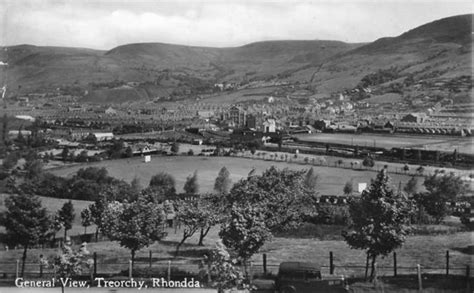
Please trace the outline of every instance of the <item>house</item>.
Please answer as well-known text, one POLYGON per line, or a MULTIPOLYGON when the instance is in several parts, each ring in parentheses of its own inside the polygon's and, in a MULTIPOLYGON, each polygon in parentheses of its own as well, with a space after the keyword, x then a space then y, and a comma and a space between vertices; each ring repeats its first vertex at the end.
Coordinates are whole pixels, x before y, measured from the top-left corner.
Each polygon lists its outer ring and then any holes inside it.
POLYGON ((402 118, 401 121, 402 122, 423 123, 426 119, 426 114, 422 113, 410 113, 402 118))
POLYGON ((326 120, 320 119, 322 120, 319 120, 315 121, 314 126, 316 129, 320 130, 324 130, 330 126, 331 122, 332 121, 326 120))
POLYGON ((214 111, 210 110, 198 110, 197 112, 197 116, 204 119, 208 119, 212 117, 214 117, 215 113, 214 111))
POLYGON ((29 98, 27 97, 19 97, 18 99, 19 103, 19 106, 22 107, 28 107, 29 105, 29 98))
POLYGON ((246 124, 246 111, 244 110, 240 107, 236 106, 233 106, 229 109, 228 114, 228 121, 235 127, 244 127, 246 124))
POLYGON ((98 141, 105 141, 113 139, 114 137, 113 133, 109 132, 105 132, 107 133, 92 133, 92 134, 96 139, 98 141))
POLYGON ((276 123, 275 119, 266 119, 263 123, 263 129, 265 133, 272 133, 276 132, 276 123))
POLYGON ((31 131, 25 130, 10 130, 8 133, 8 137, 11 139, 17 139, 21 132, 21 134, 24 138, 25 137, 31 136, 31 131))
POLYGON ((111 107, 108 107, 108 108, 104 110, 104 113, 107 115, 116 115, 117 113, 117 111, 111 107))
POLYGON ((84 112, 85 110, 86 109, 81 106, 71 106, 67 108, 67 112, 84 112))

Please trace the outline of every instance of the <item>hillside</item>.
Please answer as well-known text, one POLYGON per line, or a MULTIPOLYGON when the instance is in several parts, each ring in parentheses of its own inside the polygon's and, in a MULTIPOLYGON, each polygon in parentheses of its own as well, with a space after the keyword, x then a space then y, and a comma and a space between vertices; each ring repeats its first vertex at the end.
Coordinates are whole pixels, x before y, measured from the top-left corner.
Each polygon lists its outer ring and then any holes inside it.
POLYGON ((216 82, 232 82, 243 83, 270 80, 306 83, 318 94, 332 93, 357 87, 365 76, 391 67, 396 68, 397 77, 402 81, 409 76, 415 80, 451 79, 471 75, 472 37, 472 15, 462 15, 438 20, 413 29, 397 37, 383 38, 368 44, 351 44, 335 41, 270 41, 254 43, 239 47, 225 48, 196 47, 158 43, 127 44, 105 51, 76 48, 42 47, 27 45, 14 46, 0 49, 0 60, 9 64, 0 68, 0 82, 8 85, 9 91, 7 96, 11 97, 35 91, 44 92, 59 88, 77 88, 76 94, 89 90, 85 100, 110 103, 114 101, 114 96, 118 96, 117 102, 124 102, 128 100, 152 99, 157 96, 180 95, 210 88, 216 82), (141 84, 135 89, 124 89, 119 87, 131 82, 141 84))
POLYGON ((397 37, 389 38, 383 38, 344 53, 318 67, 309 68, 304 71, 295 73, 296 78, 306 78, 310 80, 313 86, 323 92, 355 88, 364 76, 382 69, 393 67, 397 68, 399 78, 403 79, 411 75, 415 80, 444 79, 449 79, 462 76, 470 76, 472 71, 471 57, 472 53, 472 15, 461 15, 442 19, 413 29, 397 37))

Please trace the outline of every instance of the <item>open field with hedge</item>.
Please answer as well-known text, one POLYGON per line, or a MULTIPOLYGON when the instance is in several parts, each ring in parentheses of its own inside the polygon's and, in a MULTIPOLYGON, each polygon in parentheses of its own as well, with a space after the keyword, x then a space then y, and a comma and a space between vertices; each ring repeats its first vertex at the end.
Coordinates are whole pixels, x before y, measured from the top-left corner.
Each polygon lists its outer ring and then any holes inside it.
MULTIPOLYGON (((258 175, 272 165, 280 169, 287 168, 295 170, 309 169, 311 165, 305 165, 282 162, 246 159, 247 158, 227 157, 178 156, 152 156, 151 163, 144 163, 141 158, 124 159, 61 167, 48 171, 59 176, 71 176, 80 169, 88 166, 103 167, 107 169, 110 176, 130 182, 136 177, 139 179, 143 188, 147 186, 151 177, 160 172, 165 172, 174 176, 176 180, 176 188, 178 192, 182 192, 186 178, 196 170, 198 171, 198 181, 201 193, 206 192, 212 192, 215 179, 220 169, 224 166, 228 169, 231 175, 232 182, 236 182, 242 178, 246 177, 254 167, 258 175)), ((322 166, 313 166, 314 170, 319 176, 319 184, 318 189, 320 194, 339 195, 343 194, 343 187, 346 182, 352 180, 354 184, 354 190, 357 190, 357 183, 370 183, 370 180, 376 176, 376 172, 365 170, 353 170, 322 166)), ((407 175, 391 174, 392 184, 397 188, 400 182, 404 185, 411 178, 407 175)))

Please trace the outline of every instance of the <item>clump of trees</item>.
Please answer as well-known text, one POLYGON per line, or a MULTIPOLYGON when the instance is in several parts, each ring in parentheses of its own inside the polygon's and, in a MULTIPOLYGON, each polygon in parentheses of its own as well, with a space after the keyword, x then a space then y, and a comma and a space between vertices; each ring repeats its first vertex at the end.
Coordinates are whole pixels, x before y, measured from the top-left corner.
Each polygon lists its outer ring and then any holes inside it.
MULTIPOLYGON (((147 192, 152 195, 163 195, 164 197, 171 198, 175 197, 176 193, 176 185, 175 178, 170 174, 163 172, 161 172, 154 175, 150 180, 149 185, 146 191, 147 192)), ((156 201, 164 200, 164 198, 156 198, 156 201)))
POLYGON ((419 207, 426 211, 429 215, 433 217, 436 223, 440 223, 449 213, 448 202, 455 201, 457 197, 464 195, 467 189, 466 185, 459 176, 457 176, 453 173, 445 174, 437 170, 434 174, 426 176, 423 184, 427 191, 422 193, 415 194, 414 197, 419 207))
POLYGON ((36 171, 30 171, 36 175, 31 178, 27 178, 19 187, 24 193, 59 198, 86 200, 96 200, 98 195, 101 191, 111 187, 120 189, 123 197, 131 198, 137 195, 131 185, 124 181, 116 179, 110 176, 105 168, 89 167, 79 169, 75 175, 70 178, 65 178, 48 173, 39 173, 36 171))
POLYGON ((362 165, 367 168, 373 168, 375 164, 375 163, 372 157, 368 156, 363 160, 362 165))

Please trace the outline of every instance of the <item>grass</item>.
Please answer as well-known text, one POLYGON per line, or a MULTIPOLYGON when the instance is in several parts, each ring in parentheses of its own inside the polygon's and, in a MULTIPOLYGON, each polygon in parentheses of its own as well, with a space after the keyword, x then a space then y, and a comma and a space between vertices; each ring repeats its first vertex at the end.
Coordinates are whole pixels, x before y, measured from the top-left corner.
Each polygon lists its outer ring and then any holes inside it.
MULTIPOLYGON (((191 175, 196 169, 198 172, 198 181, 200 188, 200 192, 212 192, 215 179, 220 169, 224 166, 228 169, 231 175, 232 182, 236 182, 242 178, 246 177, 253 167, 259 173, 267 169, 272 165, 280 169, 287 168, 295 170, 307 169, 311 166, 281 162, 248 159, 244 158, 228 157, 173 156, 169 157, 159 156, 152 156, 152 161, 144 164, 140 158, 106 161, 88 164, 61 167, 50 171, 59 176, 70 176, 75 173, 81 168, 88 166, 105 167, 111 176, 119 179, 123 179, 129 182, 135 177, 139 178, 142 186, 147 186, 151 177, 160 172, 167 172, 175 177, 177 191, 181 192, 187 176, 191 175)), ((335 195, 342 194, 343 184, 351 179, 355 184, 363 182, 369 183, 371 179, 376 175, 373 171, 344 169, 329 167, 315 167, 314 168, 320 179, 318 189, 321 194, 328 194, 335 195)), ((392 181, 396 188, 399 182, 405 184, 411 177, 404 175, 391 175, 392 181)))
POLYGON ((472 145, 472 138, 466 138, 462 139, 453 137, 447 137, 443 136, 437 137, 429 137, 405 135, 389 134, 352 134, 338 133, 334 134, 322 133, 317 134, 301 135, 297 137, 302 141, 310 141, 342 144, 374 147, 375 146, 390 149, 394 147, 418 147, 428 145, 443 143, 451 143, 451 146, 455 146, 462 143, 467 143, 472 145))
MULTIPOLYGON (((278 268, 278 264, 283 261, 308 261, 318 263, 323 267, 323 273, 328 273, 329 257, 329 252, 334 251, 334 263, 336 267, 336 273, 348 276, 364 275, 365 254, 363 251, 350 249, 343 240, 331 240, 323 241, 312 238, 291 238, 275 237, 265 244, 258 254, 253 257, 256 272, 261 269, 262 257, 263 252, 267 254, 269 271, 274 271, 278 268)), ((417 264, 421 264, 425 273, 444 273, 445 257, 446 250, 450 250, 450 265, 452 274, 462 274, 466 266, 472 263, 472 257, 462 249, 472 244, 472 235, 466 232, 447 235, 421 236, 410 236, 402 248, 397 250, 399 274, 414 273, 417 264)), ((165 239, 137 252, 136 259, 137 267, 148 267, 149 251, 152 251, 152 257, 153 265, 157 267, 166 265, 169 259, 173 264, 187 270, 197 269, 201 258, 218 240, 218 227, 214 227, 210 232, 203 247, 197 246, 198 235, 194 235, 184 244, 178 257, 174 258, 175 247, 181 237, 181 230, 168 229, 168 237, 165 239)), ((88 244, 89 251, 98 253, 98 272, 107 273, 117 272, 126 268, 130 257, 130 251, 122 247, 116 242, 101 242, 88 244)), ((7 251, 0 251, 0 258, 4 264, 2 271, 13 268, 16 260, 21 258, 22 250, 11 250, 7 251)), ((380 275, 391 275, 393 271, 392 266, 392 256, 378 259, 378 264, 380 275)), ((58 249, 33 250, 28 253, 28 262, 37 262, 41 253, 47 257, 55 255, 58 249)))
MULTIPOLYGON (((92 202, 88 201, 78 200, 72 200, 74 208, 75 216, 72 229, 68 231, 68 235, 76 235, 84 233, 84 228, 81 224, 81 218, 80 214, 82 210, 88 207, 92 202)), ((64 199, 51 198, 40 196, 43 207, 46 207, 48 211, 52 214, 57 212, 63 205, 68 200, 64 199)), ((10 195, 6 194, 0 194, 0 212, 6 211, 5 203, 5 199, 10 195)), ((87 227, 87 232, 89 233, 95 230, 95 225, 87 227)), ((57 234, 57 237, 61 237, 64 236, 64 230, 60 230, 57 234)), ((0 232, 4 232, 4 227, 0 225, 0 232)))

